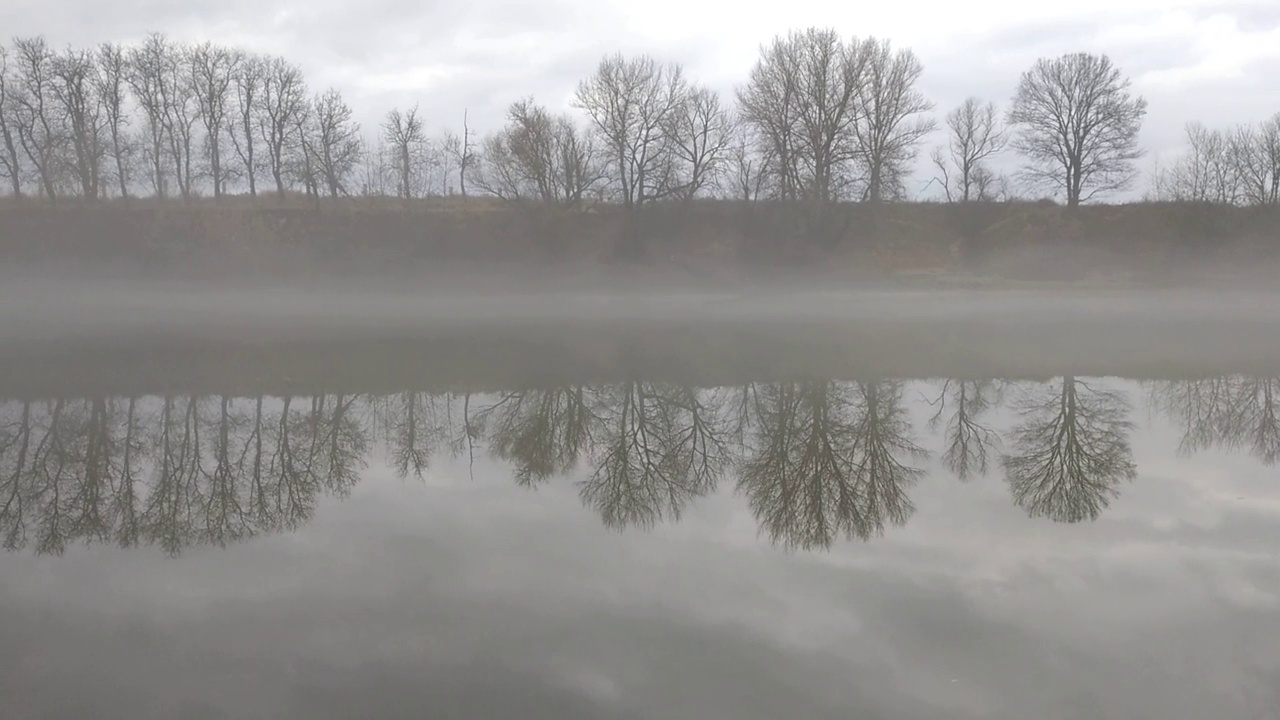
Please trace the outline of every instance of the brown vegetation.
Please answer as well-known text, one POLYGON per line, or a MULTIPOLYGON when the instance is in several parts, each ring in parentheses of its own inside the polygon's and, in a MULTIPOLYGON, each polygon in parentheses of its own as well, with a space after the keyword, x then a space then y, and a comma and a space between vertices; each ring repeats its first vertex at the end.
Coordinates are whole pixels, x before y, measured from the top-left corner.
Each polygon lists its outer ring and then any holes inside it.
POLYGON ((534 273, 537 269, 641 275, 645 272, 683 273, 691 279, 739 278, 789 270, 833 278, 880 277, 895 273, 971 273, 1027 279, 1076 279, 1106 275, 1140 279, 1193 266, 1246 269, 1268 263, 1280 248, 1280 207, 1169 203, 1066 207, 1050 203, 843 203, 828 208, 816 233, 809 212, 793 204, 710 200, 653 204, 630 210, 612 204, 580 212, 506 204, 491 198, 438 198, 422 200, 351 198, 323 202, 292 196, 267 202, 236 198, 183 204, 139 199, 92 205, 50 207, 29 202, 0 204, 0 263, 10 269, 120 271, 132 274, 216 279, 345 276, 419 278, 465 268, 534 273))

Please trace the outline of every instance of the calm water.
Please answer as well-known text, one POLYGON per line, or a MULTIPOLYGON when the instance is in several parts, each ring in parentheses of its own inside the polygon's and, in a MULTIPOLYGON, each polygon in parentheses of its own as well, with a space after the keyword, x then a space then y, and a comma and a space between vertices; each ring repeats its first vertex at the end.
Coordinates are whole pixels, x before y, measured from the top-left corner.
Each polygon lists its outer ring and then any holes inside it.
POLYGON ((1172 327, 1149 336, 1145 352, 1122 344, 1137 333, 1076 310, 1065 338, 1093 351, 1078 361, 1035 342, 1037 323, 953 321, 946 333, 906 318, 868 328, 822 325, 798 336, 750 322, 736 328, 618 328, 619 336, 481 331, 413 339, 310 337, 237 344, 200 324, 184 339, 105 342, 55 322, 24 324, 19 345, 0 352, 0 644, 0 718, 480 717, 485 718, 1276 718, 1280 701, 1280 367, 1253 329, 1234 329, 1216 348, 1172 327))

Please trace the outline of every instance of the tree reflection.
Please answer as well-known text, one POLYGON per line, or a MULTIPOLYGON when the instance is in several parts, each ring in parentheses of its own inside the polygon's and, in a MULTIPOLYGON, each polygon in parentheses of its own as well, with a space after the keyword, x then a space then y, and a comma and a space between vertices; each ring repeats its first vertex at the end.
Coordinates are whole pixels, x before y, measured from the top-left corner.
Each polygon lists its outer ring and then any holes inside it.
POLYGON ((491 451, 499 458, 514 464, 516 481, 523 486, 533 485, 573 469, 591 442, 593 427, 598 426, 598 419, 589 408, 587 390, 582 386, 564 386, 541 390, 532 390, 504 393, 496 401, 478 413, 477 424, 486 433, 491 451))
POLYGON ((1184 456, 1216 446, 1232 451, 1245 450, 1266 465, 1271 466, 1280 461, 1280 409, 1276 406, 1280 395, 1280 377, 1219 376, 1207 378, 1156 383, 1151 388, 1152 404, 1182 426, 1182 434, 1178 450, 1184 456))
POLYGON ((998 434, 983 422, 983 416, 994 404, 997 392, 995 383, 989 380, 969 381, 947 379, 937 397, 929 403, 938 409, 929 421, 929 427, 934 430, 940 425, 945 414, 950 411, 945 427, 945 438, 946 448, 942 456, 943 463, 962 481, 970 479, 973 474, 986 475, 989 464, 989 452, 995 448, 998 440, 998 434))
POLYGON ((1231 406, 1232 410, 1227 416, 1222 432, 1230 449, 1246 447, 1252 455, 1268 466, 1274 465, 1280 457, 1280 423, 1277 412, 1276 401, 1280 391, 1280 378, 1268 377, 1246 377, 1238 379, 1231 406))
POLYGON ((289 398, 274 417, 268 417, 261 398, 254 399, 251 410, 235 399, 166 396, 146 412, 137 399, 56 400, 49 403, 22 402, 0 408, 0 525, 6 549, 19 549, 31 543, 38 554, 62 554, 70 542, 112 542, 127 547, 143 543, 158 545, 174 555, 190 544, 223 544, 264 532, 295 527, 309 518, 319 493, 344 493, 356 482, 368 450, 367 431, 350 414, 352 398, 317 399, 309 413, 295 409, 289 398))
POLYGON ((371 398, 374 422, 379 427, 382 440, 387 447, 392 468, 401 479, 411 476, 421 479, 429 468, 433 457, 444 450, 454 456, 469 440, 472 434, 465 413, 454 413, 455 398, 450 395, 413 391, 397 395, 371 398), (455 430, 458 419, 462 420, 462 433, 455 430))
POLYGON ((883 532, 886 522, 903 525, 915 509, 905 491, 923 472, 905 461, 924 457, 927 453, 913 442, 902 401, 900 382, 860 383, 851 386, 828 381, 769 384, 760 390, 758 431, 742 467, 739 484, 761 526, 773 541, 800 548, 827 547, 839 536, 864 539, 883 532))
POLYGON ((592 413, 599 429, 593 444, 593 472, 579 485, 582 501, 597 510, 606 526, 618 528, 630 525, 648 527, 665 518, 677 519, 686 502, 713 490, 729 458, 718 396, 704 397, 692 388, 633 382, 603 386, 594 392, 592 413))
POLYGON ((1002 456, 1002 462, 1014 500, 1032 516, 1045 516, 1056 521, 1073 522, 1096 519, 1102 510, 1118 495, 1120 483, 1137 477, 1128 438, 1133 424, 1127 420, 1128 404, 1122 393, 1094 387, 1072 376, 1065 376, 1057 388, 1051 385, 1029 392, 1020 403, 1021 422, 1012 432, 1013 453, 1002 456))
MULTIPOLYGON (((532 488, 560 476, 576 481, 579 500, 611 528, 646 527, 679 518, 691 502, 713 491, 731 470, 763 534, 787 548, 827 548, 840 539, 868 539, 909 520, 915 509, 908 492, 924 473, 918 465, 928 455, 914 440, 900 380, 848 382, 814 379, 713 389, 639 380, 599 385, 562 385, 502 392, 492 396, 415 391, 383 396, 335 395, 260 397, 176 395, 146 398, 98 398, 13 402, 0 405, 0 535, 6 548, 60 554, 72 542, 156 545, 175 555, 192 545, 221 546, 261 534, 297 528, 312 517, 322 497, 347 495, 359 480, 375 443, 400 477, 424 475, 440 452, 455 455, 479 445, 494 459, 510 464, 516 483, 532 488)), ((1126 397, 1069 376, 1023 392, 1006 451, 998 456, 1014 501, 1030 514, 1067 522, 1095 519, 1134 475, 1126 397)), ((1280 459, 1279 379, 1233 377, 1157 385, 1155 400, 1185 425, 1180 448, 1184 453, 1213 444, 1246 449, 1270 464, 1280 459)), ((943 463, 963 481, 986 472, 1002 441, 987 420, 999 400, 998 381, 948 380, 926 400, 932 408, 929 425, 944 430, 943 463)))

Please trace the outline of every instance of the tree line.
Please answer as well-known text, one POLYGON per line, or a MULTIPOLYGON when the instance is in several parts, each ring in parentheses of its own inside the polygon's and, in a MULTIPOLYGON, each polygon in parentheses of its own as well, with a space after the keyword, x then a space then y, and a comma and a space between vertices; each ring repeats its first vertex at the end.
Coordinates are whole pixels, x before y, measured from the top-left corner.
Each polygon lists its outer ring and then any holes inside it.
MULTIPOLYGON (((154 32, 137 44, 55 49, 41 36, 16 38, 0 51, 0 171, 10 196, 89 201, 150 195, 161 198, 300 192, 312 197, 483 194, 516 203, 580 209, 602 201, 633 207, 705 197, 779 201, 818 206, 847 201, 874 203, 908 198, 913 166, 927 139, 939 128, 934 105, 917 87, 924 68, 913 51, 874 37, 843 37, 833 29, 812 28, 784 33, 763 46, 746 80, 727 97, 689 77, 680 65, 645 55, 605 57, 576 87, 572 112, 555 112, 528 96, 510 104, 501 130, 476 138, 464 112, 461 132, 429 133, 417 106, 391 109, 373 132, 365 132, 337 88, 312 89, 298 66, 286 59, 206 42, 181 43, 154 32)), ((992 201, 1045 192, 1071 206, 1132 187, 1144 152, 1137 140, 1148 106, 1106 54, 1072 53, 1038 60, 1022 74, 1003 112, 991 99, 970 97, 942 117, 945 142, 931 150, 932 185, 950 202, 992 201), (1015 153, 1021 169, 1008 175, 996 172, 994 159, 1015 153)), ((1280 198, 1280 118, 1279 114, 1264 122, 1220 132, 1189 125, 1187 154, 1150 178, 1154 199, 1275 204, 1280 198)))

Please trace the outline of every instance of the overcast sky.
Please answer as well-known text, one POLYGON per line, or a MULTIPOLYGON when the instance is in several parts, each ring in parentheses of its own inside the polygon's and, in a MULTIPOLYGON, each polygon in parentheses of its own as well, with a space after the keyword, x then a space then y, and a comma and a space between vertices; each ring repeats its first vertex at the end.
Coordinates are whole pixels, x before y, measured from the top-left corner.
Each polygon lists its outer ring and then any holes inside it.
POLYGON ((761 44, 790 29, 831 26, 846 35, 874 35, 914 49, 925 65, 921 88, 936 104, 939 117, 970 93, 1006 105, 1017 78, 1036 58, 1081 50, 1108 53, 1150 103, 1142 141, 1153 156, 1177 151, 1184 123, 1194 119, 1217 125, 1256 121, 1280 111, 1280 0, 1091 0, 1046 4, 990 0, 865 3, 800 0, 781 2, 657 0, 622 2, 615 0, 468 0, 459 3, 434 0, 193 0, 182 3, 165 0, 5 0, 0 5, 0 25, 8 34, 43 34, 55 45, 137 40, 152 29, 186 41, 209 39, 285 56, 301 65, 315 89, 331 85, 341 89, 365 126, 374 127, 389 107, 419 103, 433 132, 460 126, 464 107, 480 132, 498 128, 506 104, 527 94, 553 107, 567 109, 575 85, 607 52, 646 53, 683 63, 690 76, 727 93, 745 79, 761 44))

